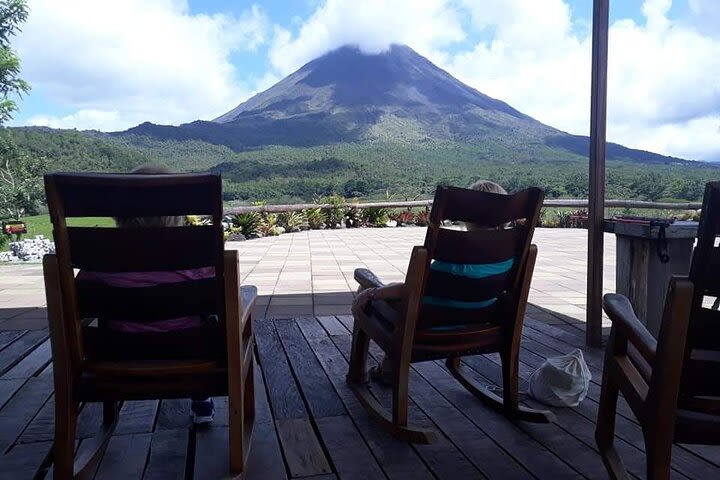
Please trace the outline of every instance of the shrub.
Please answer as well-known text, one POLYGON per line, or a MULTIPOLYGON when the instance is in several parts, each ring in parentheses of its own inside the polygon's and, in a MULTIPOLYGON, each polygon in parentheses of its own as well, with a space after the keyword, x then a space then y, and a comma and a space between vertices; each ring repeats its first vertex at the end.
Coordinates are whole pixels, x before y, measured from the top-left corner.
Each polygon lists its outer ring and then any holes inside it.
POLYGON ((387 225, 389 218, 387 209, 378 207, 370 207, 362 210, 362 219, 364 224, 375 227, 383 227, 387 225))
POLYGON ((264 236, 275 236, 279 235, 284 232, 283 228, 277 225, 278 221, 278 215, 274 213, 266 213, 263 217, 259 227, 260 232, 264 236))
POLYGON ((283 227, 288 232, 297 232, 308 228, 308 222, 303 212, 295 211, 289 212, 282 213, 278 215, 278 222, 279 226, 283 227))
POLYGON ((212 223, 211 218, 198 215, 186 215, 186 225, 191 226, 196 226, 211 225, 212 223))
POLYGON ((397 226, 410 225, 414 223, 415 216, 413 214, 410 210, 404 210, 402 211, 393 213, 390 217, 393 220, 397 222, 397 226))
POLYGON ((262 236, 261 228, 263 221, 262 216, 257 212, 249 212, 247 213, 237 214, 230 217, 231 227, 238 228, 244 237, 249 238, 257 238, 262 236))
POLYGON ((324 211, 326 222, 325 222, 328 228, 336 228, 340 227, 344 224, 345 220, 346 206, 345 208, 346 199, 338 194, 334 194, 323 198, 322 203, 330 204, 332 206, 324 211))
POLYGON ((310 229, 320 229, 325 228, 325 216, 322 211, 319 207, 314 207, 304 211, 304 214, 307 220, 308 225, 310 229))
POLYGON ((427 226, 429 222, 429 214, 428 210, 420 210, 415 216, 415 217, 414 221, 416 225, 421 226, 427 226))
POLYGON ((348 228, 355 228, 359 227, 363 225, 362 216, 361 210, 355 207, 351 207, 346 210, 345 216, 345 226, 348 228))

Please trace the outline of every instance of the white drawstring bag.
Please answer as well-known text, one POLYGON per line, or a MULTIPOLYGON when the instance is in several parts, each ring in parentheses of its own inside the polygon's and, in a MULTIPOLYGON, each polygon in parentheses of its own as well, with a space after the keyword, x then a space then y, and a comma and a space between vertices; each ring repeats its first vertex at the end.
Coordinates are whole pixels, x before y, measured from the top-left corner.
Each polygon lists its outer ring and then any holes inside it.
POLYGON ((592 376, 580 349, 576 349, 566 355, 546 359, 534 373, 530 376, 528 392, 530 396, 543 403, 554 406, 565 407, 577 407, 586 396, 592 376))

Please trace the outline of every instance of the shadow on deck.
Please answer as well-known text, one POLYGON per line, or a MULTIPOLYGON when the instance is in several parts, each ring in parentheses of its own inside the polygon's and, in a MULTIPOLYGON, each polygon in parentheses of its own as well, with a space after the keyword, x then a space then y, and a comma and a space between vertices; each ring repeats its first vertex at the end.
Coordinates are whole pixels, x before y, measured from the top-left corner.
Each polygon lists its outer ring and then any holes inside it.
MULTIPOLYGON (((593 438, 599 397, 603 351, 585 347, 582 325, 567 322, 560 316, 547 317, 538 307, 532 308, 524 326, 521 359, 521 376, 525 378, 545 359, 582 347, 593 376, 588 397, 577 409, 554 409, 558 423, 547 425, 513 423, 482 405, 450 376, 441 361, 415 364, 411 376, 411 422, 437 429, 441 439, 433 445, 411 445, 395 440, 374 425, 345 384, 353 317, 342 315, 255 321, 257 348, 256 391, 257 419, 246 479, 322 478, 461 479, 558 478, 607 478, 593 438)), ((134 401, 124 403, 117 430, 94 478, 214 479, 227 477, 227 398, 216 398, 217 417, 212 427, 196 428, 191 425, 188 400, 134 401)), ((0 331, 0 458, 0 478, 49 478, 48 462, 53 430, 53 408, 50 348, 46 330, 0 331)), ((675 446, 672 461, 676 478, 720 478, 720 447, 675 446)), ((632 475, 645 478, 642 433, 625 403, 621 400, 617 427, 618 447, 632 475)), ((495 355, 469 357, 464 361, 480 382, 497 385, 500 381, 499 358, 495 355)), ((80 414, 79 442, 91 436, 100 422, 101 406, 87 403, 80 414)), ((382 404, 389 405, 391 391, 378 386, 372 390, 382 404)), ((534 400, 524 399, 527 405, 538 407, 534 400)), ((378 360, 380 351, 371 351, 378 360)))

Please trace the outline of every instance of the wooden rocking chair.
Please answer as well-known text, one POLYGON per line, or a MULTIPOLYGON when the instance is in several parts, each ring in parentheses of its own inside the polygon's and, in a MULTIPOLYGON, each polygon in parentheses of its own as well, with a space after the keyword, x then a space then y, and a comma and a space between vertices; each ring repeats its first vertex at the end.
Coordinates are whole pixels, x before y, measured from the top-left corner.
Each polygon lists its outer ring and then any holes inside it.
POLYGON ((604 308, 613 324, 607 346, 595 439, 609 474, 612 479, 629 478, 614 445, 614 430, 618 393, 622 393, 642 427, 645 440, 647 464, 647 478, 653 480, 670 479, 672 442, 712 445, 720 445, 720 312, 703 306, 704 296, 720 297, 720 250, 717 241, 720 230, 720 181, 707 184, 689 277, 673 276, 667 291, 662 321, 657 342, 636 316, 628 299, 618 293, 604 296, 604 308))
POLYGON ((51 174, 44 177, 57 254, 45 256, 43 262, 53 360, 55 395, 54 479, 89 478, 100 459, 119 417, 118 401, 199 396, 229 395, 230 471, 241 472, 249 449, 254 415, 253 382, 253 339, 250 314, 256 295, 255 287, 239 287, 238 252, 223 250, 221 183, 219 175, 163 175, 51 174), (74 269, 111 275, 120 272, 164 272, 201 269, 211 272, 206 278, 145 287, 121 287, 76 280, 74 269), (98 217, 131 218, 185 215, 211 215, 212 225, 138 228, 105 228, 72 226, 74 217, 98 217), (124 333, 106 328, 105 322, 116 320, 143 322, 191 315, 207 319, 204 326, 159 333, 124 333), (75 448, 78 411, 81 402, 103 402, 103 427, 96 437, 82 443, 76 459, 75 448))
MULTIPOLYGON (((430 443, 435 437, 435 432, 408 427, 408 376, 411 362, 445 358, 447 367, 463 386, 480 399, 510 417, 535 422, 550 422, 554 419, 550 412, 528 409, 518 404, 518 359, 522 327, 537 250, 531 241, 543 201, 543 191, 534 187, 511 196, 450 187, 439 187, 436 192, 424 246, 413 248, 405 283, 404 294, 396 303, 373 298, 364 312, 356 312, 355 317, 348 382, 361 403, 376 421, 398 438, 417 443, 430 443), (383 349, 386 355, 385 366, 390 365, 393 391, 393 406, 391 415, 374 399, 367 386, 366 362, 371 338, 383 349), (463 355, 485 354, 499 351, 502 361, 503 385, 502 398, 463 374, 460 360, 463 355), (484 228, 469 227, 467 231, 442 227, 447 220, 477 225, 484 228)), ((363 289, 384 286, 374 274, 364 269, 357 269, 354 276, 363 289)))

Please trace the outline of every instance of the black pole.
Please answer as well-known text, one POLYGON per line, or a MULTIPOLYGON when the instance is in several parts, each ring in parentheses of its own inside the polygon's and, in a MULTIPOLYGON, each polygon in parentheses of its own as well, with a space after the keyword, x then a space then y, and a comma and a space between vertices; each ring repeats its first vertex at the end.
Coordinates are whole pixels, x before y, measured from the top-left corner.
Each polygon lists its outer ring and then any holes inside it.
POLYGON ((600 347, 602 340, 602 303, 603 281, 603 228, 605 189, 606 125, 607 95, 608 36, 609 28, 609 0, 593 0, 592 57, 591 108, 589 162, 589 211, 588 234, 587 305, 586 344, 600 347))

